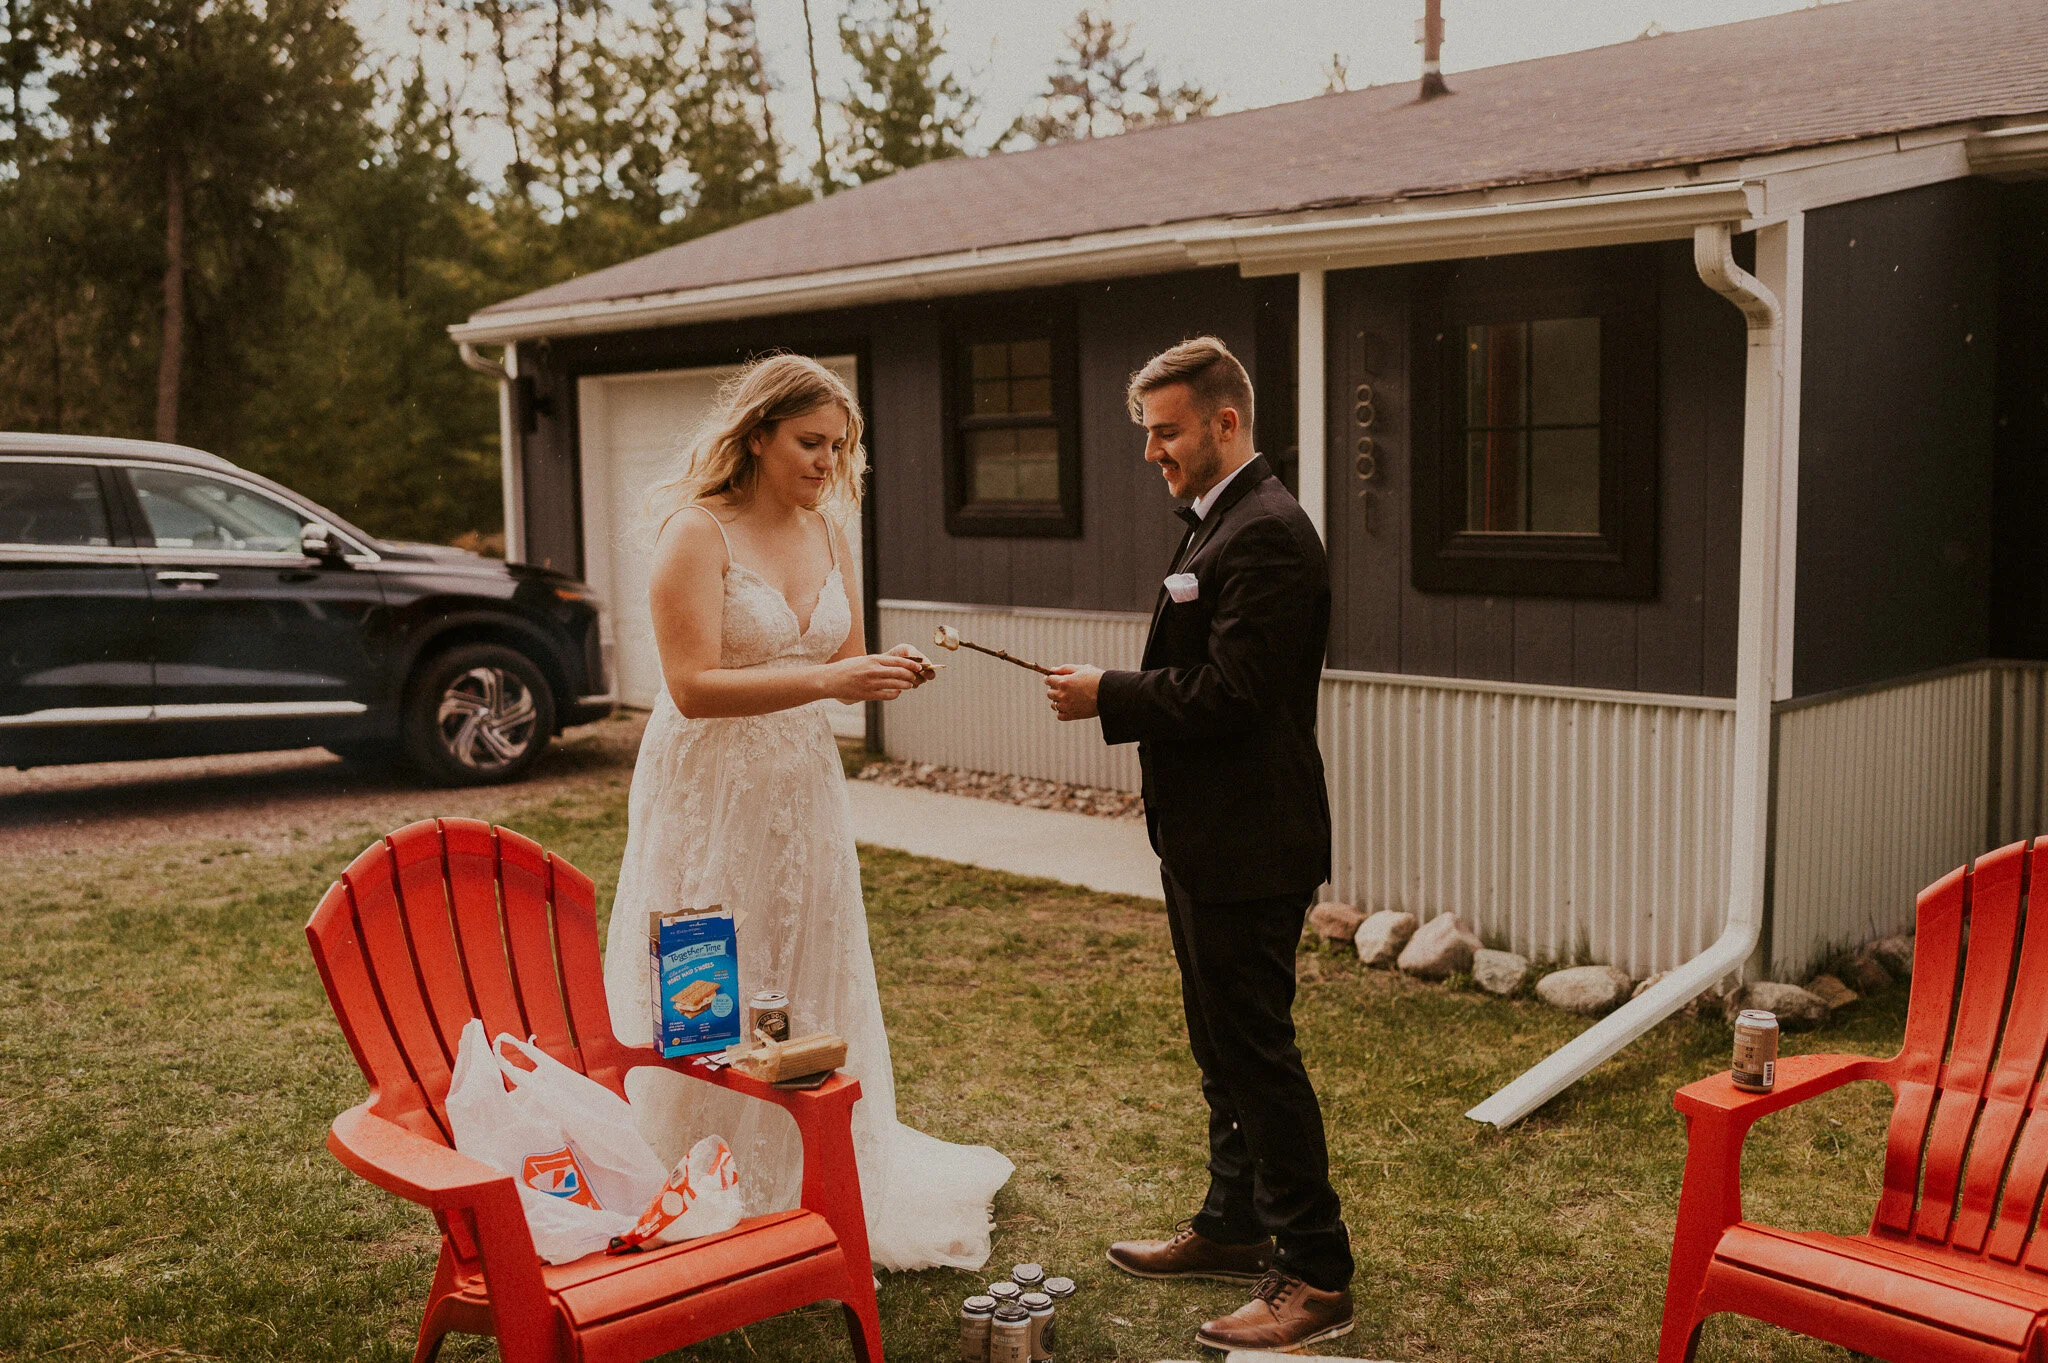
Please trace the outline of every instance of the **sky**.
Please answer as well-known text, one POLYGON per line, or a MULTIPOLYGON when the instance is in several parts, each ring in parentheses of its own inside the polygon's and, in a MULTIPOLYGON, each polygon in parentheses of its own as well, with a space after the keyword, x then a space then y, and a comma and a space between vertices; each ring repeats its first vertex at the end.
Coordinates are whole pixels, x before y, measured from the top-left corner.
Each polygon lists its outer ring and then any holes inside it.
MULTIPOLYGON (((1220 94, 1224 111, 1263 106, 1322 94, 1333 54, 1347 65, 1350 88, 1416 79, 1421 59, 1415 36, 1422 0, 1095 0, 1091 8, 1111 13, 1170 81, 1191 80, 1220 94)), ((1667 32, 1809 8, 1810 0, 1444 0, 1446 74, 1630 40, 1657 26, 1667 32)), ((975 151, 993 141, 1040 89, 1082 0, 933 0, 963 84, 983 98, 975 151)), ((756 0, 778 127, 801 165, 815 161, 802 0, 756 0)), ((408 0, 348 0, 348 7, 372 49, 394 55, 412 51, 405 20, 408 0)), ((844 0, 809 0, 826 98, 843 89, 850 70, 834 39, 844 0)), ((497 149, 480 144, 469 149, 479 169, 503 163, 497 149)))

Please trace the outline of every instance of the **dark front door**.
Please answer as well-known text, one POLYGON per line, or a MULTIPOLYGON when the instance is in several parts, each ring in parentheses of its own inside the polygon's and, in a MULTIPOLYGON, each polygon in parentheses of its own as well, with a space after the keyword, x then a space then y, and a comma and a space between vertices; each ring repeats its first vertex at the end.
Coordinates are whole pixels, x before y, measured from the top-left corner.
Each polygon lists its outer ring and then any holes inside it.
POLYGON ((98 468, 87 462, 0 457, 0 755, 20 759, 23 747, 73 741, 90 727, 145 724, 152 700, 149 590, 136 548, 120 544, 98 468))
POLYGON ((262 723, 278 744, 315 742, 378 703, 381 676, 370 638, 383 604, 377 576, 350 563, 325 563, 308 558, 299 549, 300 530, 312 517, 251 484, 227 476, 156 466, 124 467, 147 536, 140 550, 153 597, 157 718, 163 725, 262 723))

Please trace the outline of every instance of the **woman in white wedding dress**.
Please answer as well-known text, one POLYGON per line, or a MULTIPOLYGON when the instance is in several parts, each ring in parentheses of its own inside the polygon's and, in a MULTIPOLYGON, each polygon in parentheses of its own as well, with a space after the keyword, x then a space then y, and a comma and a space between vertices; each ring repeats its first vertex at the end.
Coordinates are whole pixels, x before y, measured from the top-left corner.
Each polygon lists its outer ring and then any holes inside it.
MULTIPOLYGON (((778 988, 790 995, 792 1034, 832 1030, 848 1041, 847 1071, 861 1082, 852 1133, 876 1266, 981 1268, 990 1254, 991 1200, 1014 1166, 989 1147, 951 1145, 897 1122, 894 1078, 869 943, 843 768, 821 701, 889 700, 936 674, 912 647, 868 655, 843 535, 827 514, 855 504, 865 463, 858 404, 840 378, 810 359, 781 353, 758 361, 729 383, 678 479, 657 490, 650 602, 666 685, 651 713, 631 786, 628 839, 610 923, 605 975, 613 1027, 623 1042, 646 1046, 652 1037, 646 935, 649 911, 723 904, 734 910, 742 993, 778 988)), ((671 1164, 701 1135, 723 1134, 735 1152, 749 1215, 798 1205, 802 1153, 794 1124, 784 1110, 657 1069, 631 1072, 627 1092, 655 1153, 671 1164)))

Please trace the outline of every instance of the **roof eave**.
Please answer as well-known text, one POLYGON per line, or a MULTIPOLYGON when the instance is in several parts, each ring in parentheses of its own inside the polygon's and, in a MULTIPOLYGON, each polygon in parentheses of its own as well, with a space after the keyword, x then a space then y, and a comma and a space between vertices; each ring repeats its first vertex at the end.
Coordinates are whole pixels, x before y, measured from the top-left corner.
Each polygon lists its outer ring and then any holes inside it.
POLYGON ((1485 201, 1448 209, 1419 206, 1416 200, 1379 204, 1299 221, 1213 219, 633 297, 482 314, 448 329, 455 341, 474 345, 606 333, 1235 264, 1247 275, 1444 258, 1477 253, 1498 254, 1684 237, 1703 222, 1745 220, 1757 211, 1754 186, 1731 180, 1618 192, 1596 183, 1577 195, 1511 202, 1485 201))

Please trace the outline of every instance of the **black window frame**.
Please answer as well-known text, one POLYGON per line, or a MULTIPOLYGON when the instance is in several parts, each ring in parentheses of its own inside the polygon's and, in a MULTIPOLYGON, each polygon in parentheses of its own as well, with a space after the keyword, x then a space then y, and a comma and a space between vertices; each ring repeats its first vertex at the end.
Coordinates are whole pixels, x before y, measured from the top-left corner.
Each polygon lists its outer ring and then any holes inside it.
POLYGON ((1012 538, 1079 538, 1083 532, 1082 486, 1076 312, 1071 300, 1033 300, 978 299, 950 311, 945 329, 942 371, 944 434, 945 523, 948 534, 957 537, 1012 538), (972 416, 967 395, 970 348, 977 344, 1010 343, 1047 338, 1051 344, 1052 417, 1048 423, 1057 436, 1059 497, 1057 508, 975 506, 969 501, 968 431, 1002 423, 972 416))
POLYGON ((1658 491, 1657 264, 1652 247, 1621 247, 1550 255, 1449 262, 1420 270, 1414 321, 1414 457, 1411 504, 1412 580, 1418 591, 1468 594, 1638 600, 1656 596, 1658 491), (1465 386, 1466 328, 1596 316, 1601 330, 1600 531, 1597 535, 1466 532, 1468 476, 1465 386))

